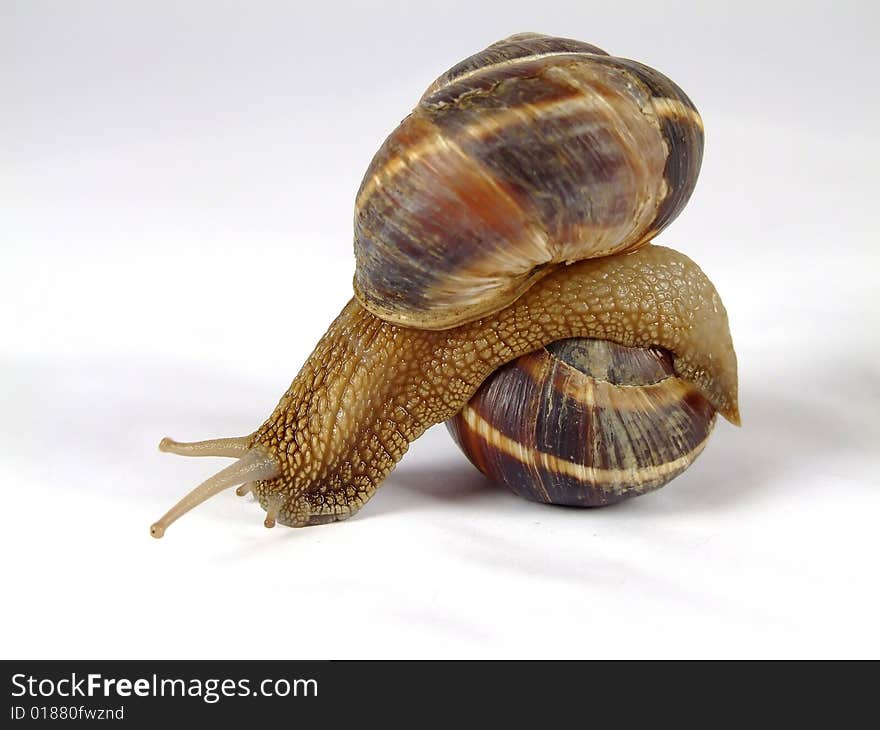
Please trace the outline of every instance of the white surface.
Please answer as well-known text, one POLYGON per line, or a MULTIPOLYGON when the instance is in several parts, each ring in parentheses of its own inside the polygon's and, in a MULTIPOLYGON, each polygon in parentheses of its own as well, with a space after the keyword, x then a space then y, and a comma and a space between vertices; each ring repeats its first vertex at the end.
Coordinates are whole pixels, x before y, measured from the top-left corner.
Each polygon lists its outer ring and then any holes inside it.
POLYGON ((436 6, 373 2, 349 8, 329 3, 14 3, 0 4, 0 293, 0 472, 4 511, 0 653, 4 657, 328 657, 875 656, 880 653, 878 577, 880 345, 877 332, 878 64, 873 3, 626 3, 446 3, 436 6), (542 508, 488 485, 457 452, 441 426, 425 434, 358 517, 341 525, 265 531, 259 508, 226 492, 172 526, 162 542, 148 537, 149 523, 223 461, 162 456, 155 445, 166 434, 185 439, 244 434, 262 422, 350 291, 352 204, 360 177, 375 149, 439 72, 496 39, 525 29, 580 38, 662 69, 685 88, 703 112, 708 135, 702 179, 687 210, 660 240, 696 258, 725 298, 740 359, 743 429, 722 423, 696 466, 660 492, 604 511, 542 508))

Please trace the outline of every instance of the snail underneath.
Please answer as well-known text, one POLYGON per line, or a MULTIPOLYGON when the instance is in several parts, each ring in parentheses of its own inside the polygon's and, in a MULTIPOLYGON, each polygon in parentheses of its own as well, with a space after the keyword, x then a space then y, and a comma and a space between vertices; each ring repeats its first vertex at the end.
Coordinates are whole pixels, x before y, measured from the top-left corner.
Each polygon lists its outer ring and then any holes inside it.
POLYGON ((356 199, 354 298, 343 308, 265 423, 248 436, 191 443, 163 440, 160 449, 180 454, 237 457, 237 461, 193 490, 150 528, 160 538, 170 523, 206 499, 234 485, 240 495, 251 491, 266 511, 265 525, 306 526, 341 520, 353 515, 371 496, 409 447, 429 426, 445 421, 475 465, 520 493, 542 501, 587 505, 605 504, 658 487, 688 466, 703 448, 717 413, 738 424, 736 359, 723 305, 712 283, 687 256, 650 242, 685 207, 696 182, 702 157, 702 119, 687 96, 660 72, 579 41, 522 33, 499 42, 453 67, 430 86, 410 115, 392 132, 369 165, 356 199))

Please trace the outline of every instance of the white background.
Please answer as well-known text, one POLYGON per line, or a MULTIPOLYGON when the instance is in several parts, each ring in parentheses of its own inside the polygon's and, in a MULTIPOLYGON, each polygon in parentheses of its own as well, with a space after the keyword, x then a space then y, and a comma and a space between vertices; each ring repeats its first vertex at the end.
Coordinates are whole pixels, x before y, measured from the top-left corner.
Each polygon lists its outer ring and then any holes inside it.
POLYGON ((873 3, 514 2, 370 3, 166 2, 4 2, 0 4, 0 476, 3 510, 0 651, 4 657, 247 657, 254 658, 416 657, 879 656, 880 467, 878 303, 878 15, 873 3), (155 449, 161 435, 190 439, 249 433, 268 414, 323 331, 350 296, 353 198, 371 156, 435 75, 498 38, 526 29, 578 38, 655 66, 676 80, 699 105, 708 131, 702 180, 686 211, 659 240, 697 259, 725 298, 740 359, 742 430, 721 422, 703 457, 662 491, 613 508, 585 511, 537 506, 491 486, 459 455, 442 426, 427 432, 355 520, 300 530, 264 530, 260 508, 226 491, 173 526, 163 541, 150 539, 147 526, 186 491, 225 462, 168 457, 155 449))

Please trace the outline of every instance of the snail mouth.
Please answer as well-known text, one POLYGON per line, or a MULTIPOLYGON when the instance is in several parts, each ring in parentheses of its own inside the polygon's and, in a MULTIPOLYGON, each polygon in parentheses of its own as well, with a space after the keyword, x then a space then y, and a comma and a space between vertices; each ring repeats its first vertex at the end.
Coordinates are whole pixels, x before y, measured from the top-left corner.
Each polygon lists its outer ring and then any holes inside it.
POLYGON ((214 456, 241 457, 235 462, 203 482, 187 494, 164 515, 150 527, 150 535, 155 538, 163 537, 167 528, 179 518, 200 504, 223 491, 232 487, 239 487, 237 492, 242 495, 250 491, 253 482, 263 480, 272 479, 280 475, 281 469, 277 460, 263 446, 249 446, 250 436, 184 443, 165 438, 159 444, 160 451, 186 456, 214 456))

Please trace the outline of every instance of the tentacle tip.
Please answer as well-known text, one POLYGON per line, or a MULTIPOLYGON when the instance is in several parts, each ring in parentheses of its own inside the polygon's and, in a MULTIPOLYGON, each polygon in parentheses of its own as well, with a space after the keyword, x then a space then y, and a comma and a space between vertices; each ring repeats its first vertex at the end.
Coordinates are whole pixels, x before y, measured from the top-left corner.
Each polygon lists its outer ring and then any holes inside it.
POLYGON ((264 521, 264 525, 265 527, 270 529, 275 527, 276 525, 276 521, 274 517, 267 517, 264 521))
POLYGON ((165 526, 157 522, 151 525, 150 530, 150 535, 154 538, 159 539, 163 537, 165 533, 165 526))
POLYGON ((174 440, 169 437, 163 437, 159 443, 158 447, 160 452, 169 452, 173 447, 175 443, 174 440))

